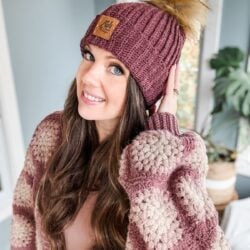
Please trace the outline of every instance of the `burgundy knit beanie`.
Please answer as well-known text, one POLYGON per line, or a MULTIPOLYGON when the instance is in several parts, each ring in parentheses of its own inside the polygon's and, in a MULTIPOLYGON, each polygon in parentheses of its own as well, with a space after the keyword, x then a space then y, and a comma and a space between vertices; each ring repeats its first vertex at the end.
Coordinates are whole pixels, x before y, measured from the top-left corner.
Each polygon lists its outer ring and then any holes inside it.
POLYGON ((132 76, 137 82, 144 97, 147 109, 149 108, 159 100, 165 91, 167 80, 171 66, 178 62, 185 39, 185 34, 183 30, 175 17, 150 4, 143 2, 139 3, 123 3, 111 5, 94 19, 81 41, 80 47, 82 52, 85 44, 92 44, 111 52, 129 69, 132 76))

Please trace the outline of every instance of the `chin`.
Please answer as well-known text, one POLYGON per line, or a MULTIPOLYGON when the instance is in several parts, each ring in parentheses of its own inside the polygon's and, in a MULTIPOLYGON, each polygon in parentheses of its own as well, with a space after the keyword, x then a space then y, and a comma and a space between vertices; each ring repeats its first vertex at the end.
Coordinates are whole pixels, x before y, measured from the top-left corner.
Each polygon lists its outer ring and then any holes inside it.
POLYGON ((86 120, 95 120, 95 116, 92 114, 87 114, 90 112, 87 112, 80 107, 78 107, 78 112, 79 116, 86 120))
POLYGON ((78 113, 83 119, 91 121, 92 119, 92 121, 95 120, 101 120, 110 119, 106 117, 104 117, 100 114, 98 114, 94 112, 91 110, 86 110, 85 108, 79 107, 78 108, 78 113))
POLYGON ((122 117, 109 114, 111 115, 106 114, 108 113, 106 112, 102 112, 98 114, 93 112, 92 110, 86 110, 79 106, 78 107, 78 113, 83 119, 91 121, 108 121, 108 120, 113 122, 113 121, 117 120, 121 118, 122 117))

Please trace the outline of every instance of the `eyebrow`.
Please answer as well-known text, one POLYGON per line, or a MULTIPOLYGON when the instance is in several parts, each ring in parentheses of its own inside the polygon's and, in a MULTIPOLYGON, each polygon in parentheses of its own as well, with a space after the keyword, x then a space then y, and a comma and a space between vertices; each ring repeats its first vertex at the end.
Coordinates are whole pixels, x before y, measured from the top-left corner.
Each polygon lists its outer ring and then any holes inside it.
MULTIPOLYGON (((111 56, 105 56, 105 58, 109 59, 113 59, 117 60, 122 64, 119 60, 119 59, 116 58, 116 57, 109 55, 111 56)), ((92 52, 90 46, 89 45, 85 45, 84 49, 85 48, 86 48, 90 50, 90 52, 92 52)))

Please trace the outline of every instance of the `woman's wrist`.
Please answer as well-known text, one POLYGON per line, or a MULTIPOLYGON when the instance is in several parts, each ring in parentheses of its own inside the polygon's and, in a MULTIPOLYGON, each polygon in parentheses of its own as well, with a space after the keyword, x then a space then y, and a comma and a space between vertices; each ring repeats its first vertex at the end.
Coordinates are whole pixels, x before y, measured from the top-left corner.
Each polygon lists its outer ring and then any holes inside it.
POLYGON ((148 117, 147 122, 147 129, 150 130, 165 129, 169 131, 173 134, 176 135, 180 135, 178 124, 177 120, 175 115, 168 112, 157 112, 152 115, 148 117))

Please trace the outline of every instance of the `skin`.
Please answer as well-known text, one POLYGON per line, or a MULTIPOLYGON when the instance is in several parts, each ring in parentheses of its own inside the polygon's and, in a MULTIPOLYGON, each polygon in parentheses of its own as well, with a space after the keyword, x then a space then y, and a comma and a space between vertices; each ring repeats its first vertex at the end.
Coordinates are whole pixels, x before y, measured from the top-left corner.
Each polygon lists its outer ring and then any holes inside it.
POLYGON ((177 99, 178 95, 174 90, 176 89, 178 92, 179 88, 179 65, 173 65, 171 68, 166 86, 165 94, 162 98, 158 109, 156 112, 167 112, 171 114, 175 115, 177 110, 177 99))
POLYGON ((127 67, 112 54, 105 50, 93 45, 89 45, 85 47, 83 58, 76 75, 78 104, 78 111, 81 117, 87 120, 95 120, 99 136, 100 141, 112 132, 120 117, 123 111, 126 99, 126 91, 128 79, 130 73, 127 67), (103 98, 106 101, 100 102, 95 102, 95 105, 84 102, 86 101, 82 97, 82 92, 103 98))
MULTIPOLYGON (((124 108, 126 99, 126 91, 128 79, 130 73, 128 68, 111 53, 105 50, 91 44, 85 46, 83 57, 76 74, 78 109, 79 115, 86 120, 95 120, 100 142, 108 135, 111 134, 119 119, 120 118, 124 108), (101 98, 97 100, 89 100, 89 95, 101 98)), ((168 112, 172 114, 176 114, 177 104, 177 95, 174 89, 178 89, 178 68, 175 64, 171 69, 166 87, 166 93, 162 98, 158 110, 155 112, 168 112)))

